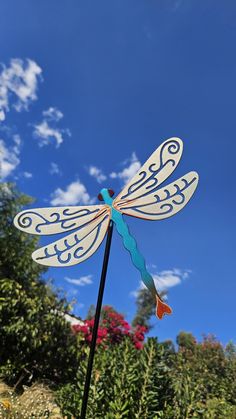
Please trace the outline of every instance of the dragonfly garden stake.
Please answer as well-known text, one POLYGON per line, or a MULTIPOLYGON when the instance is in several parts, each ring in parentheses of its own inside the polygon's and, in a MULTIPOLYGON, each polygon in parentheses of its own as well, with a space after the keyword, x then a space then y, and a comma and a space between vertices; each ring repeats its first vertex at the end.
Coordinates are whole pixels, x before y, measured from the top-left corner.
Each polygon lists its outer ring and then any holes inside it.
POLYGON ((108 232, 96 312, 85 386, 84 396, 80 418, 85 419, 88 394, 94 353, 106 274, 112 234, 113 222, 123 241, 124 247, 129 251, 133 263, 140 273, 142 280, 154 297, 156 305, 156 315, 160 319, 166 314, 171 314, 172 310, 162 299, 157 291, 153 278, 147 270, 144 258, 137 248, 136 240, 131 234, 122 214, 148 220, 159 220, 167 218, 179 212, 188 202, 196 189, 198 181, 198 173, 191 171, 177 180, 161 188, 159 187, 171 174, 175 169, 181 157, 183 149, 183 142, 178 138, 173 137, 163 142, 118 195, 113 199, 114 191, 103 188, 97 198, 105 204, 86 206, 73 206, 30 209, 23 211, 16 215, 14 223, 17 228, 31 234, 48 235, 71 232, 70 234, 33 252, 32 257, 35 262, 48 266, 62 267, 75 265, 82 262, 88 258, 96 251, 108 232))

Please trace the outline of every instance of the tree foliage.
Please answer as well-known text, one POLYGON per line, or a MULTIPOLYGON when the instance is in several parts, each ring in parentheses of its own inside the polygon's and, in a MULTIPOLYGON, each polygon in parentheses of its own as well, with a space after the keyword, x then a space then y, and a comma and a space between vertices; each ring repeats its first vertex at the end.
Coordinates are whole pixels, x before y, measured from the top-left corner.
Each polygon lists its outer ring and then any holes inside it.
MULTIPOLYGON (((135 316, 132 322, 132 326, 135 327, 138 325, 140 326, 144 326, 147 330, 149 330, 153 327, 151 323, 151 317, 155 314, 156 308, 156 302, 153 296, 147 288, 143 288, 138 291, 138 292, 136 300, 136 305, 137 307, 135 316)), ((167 294, 164 291, 160 293, 160 296, 163 297, 167 294)))
POLYGON ((13 382, 20 381, 25 377, 41 377, 56 381, 69 379, 75 372, 78 365, 76 339, 62 314, 66 307, 65 301, 59 300, 49 287, 42 281, 41 276, 44 271, 42 267, 32 261, 31 255, 37 246, 37 239, 18 230, 13 225, 13 219, 18 211, 31 202, 30 198, 18 192, 12 184, 0 184, 0 339, 1 343, 0 350, 0 373, 13 382))

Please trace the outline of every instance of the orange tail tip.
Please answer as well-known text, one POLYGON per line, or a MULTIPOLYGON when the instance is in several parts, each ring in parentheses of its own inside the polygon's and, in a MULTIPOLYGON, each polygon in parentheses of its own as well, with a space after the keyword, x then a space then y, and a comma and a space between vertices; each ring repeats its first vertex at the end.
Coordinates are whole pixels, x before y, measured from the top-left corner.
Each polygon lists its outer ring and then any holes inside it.
POLYGON ((172 313, 172 309, 157 296, 156 297, 156 315, 160 320, 166 314, 170 314, 172 313))

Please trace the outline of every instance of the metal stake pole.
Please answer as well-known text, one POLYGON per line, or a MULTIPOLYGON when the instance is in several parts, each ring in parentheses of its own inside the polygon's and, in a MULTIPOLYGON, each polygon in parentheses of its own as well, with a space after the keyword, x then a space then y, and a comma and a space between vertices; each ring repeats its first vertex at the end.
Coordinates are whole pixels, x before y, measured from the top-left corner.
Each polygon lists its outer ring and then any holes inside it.
POLYGON ((96 308, 92 338, 89 356, 86 375, 82 404, 81 413, 80 419, 86 419, 86 414, 87 406, 91 376, 95 351, 96 344, 97 334, 99 323, 101 309, 105 284, 107 269, 109 258, 111 243, 113 228, 113 221, 110 221, 110 224, 108 230, 104 256, 101 276, 99 289, 96 308))

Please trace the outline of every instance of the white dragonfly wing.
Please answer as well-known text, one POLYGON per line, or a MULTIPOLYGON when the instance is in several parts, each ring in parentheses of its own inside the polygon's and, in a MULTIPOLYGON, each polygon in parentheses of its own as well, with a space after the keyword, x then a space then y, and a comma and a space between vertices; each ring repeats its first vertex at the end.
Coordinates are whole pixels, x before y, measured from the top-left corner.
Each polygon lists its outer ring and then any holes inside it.
POLYGON ((135 199, 143 198, 151 194, 158 189, 161 184, 168 178, 175 169, 181 157, 183 149, 183 142, 178 138, 174 137, 163 142, 140 169, 138 172, 114 200, 114 206, 118 209, 125 204, 135 199))
POLYGON ((124 214, 150 220, 159 220, 170 217, 179 211, 187 204, 194 192, 197 186, 199 177, 197 173, 192 171, 166 186, 150 194, 131 201, 126 203, 124 201, 116 204, 115 208, 124 214))
POLYGON ((40 208, 25 210, 17 214, 14 220, 14 224, 18 229, 31 234, 44 235, 48 235, 62 233, 73 230, 88 223, 98 216, 98 214, 107 206, 103 205, 94 205, 92 206, 76 206, 60 207, 40 208))
POLYGON ((71 266, 82 262, 91 256, 97 249, 101 243, 107 231, 110 219, 111 211, 109 206, 102 206, 106 208, 100 212, 93 220, 83 225, 79 230, 72 233, 63 238, 36 250, 32 255, 33 260, 41 265, 60 267, 58 266, 71 266))

